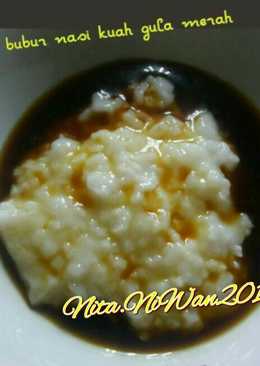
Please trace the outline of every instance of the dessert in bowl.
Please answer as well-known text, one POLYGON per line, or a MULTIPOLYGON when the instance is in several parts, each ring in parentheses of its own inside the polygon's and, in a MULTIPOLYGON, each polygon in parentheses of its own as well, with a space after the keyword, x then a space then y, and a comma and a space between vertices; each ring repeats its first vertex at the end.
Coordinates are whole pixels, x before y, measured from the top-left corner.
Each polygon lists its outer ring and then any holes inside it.
MULTIPOLYGON (((253 153, 248 146, 240 143, 243 132, 242 118, 249 114, 253 130, 255 116, 246 103, 237 108, 238 95, 219 81, 191 68, 179 65, 148 63, 122 63, 121 67, 115 64, 72 78, 34 107, 18 127, 18 131, 7 142, 3 157, 2 171, 8 172, 0 210, 0 231, 7 250, 25 287, 30 304, 34 307, 47 306, 61 312, 62 305, 72 296, 91 297, 122 303, 131 292, 142 291, 147 294, 153 291, 160 293, 172 288, 186 290, 192 287, 204 295, 215 293, 221 298, 221 289, 233 283, 241 284, 257 277, 254 265, 256 226, 255 206, 249 199, 252 169, 246 163, 253 153), (246 183, 244 192, 235 193, 242 181, 246 183), (27 141, 19 147, 19 140, 27 141), (37 122, 40 128, 35 131, 37 122)), ((164 311, 160 309, 150 314, 143 312, 121 314, 106 320, 110 325, 103 334, 102 321, 92 322, 88 332, 98 328, 95 338, 113 348, 137 350, 149 350, 157 344, 163 349, 171 349, 180 344, 189 344, 195 338, 212 333, 227 321, 245 312, 241 309, 222 307, 164 311)), ((88 321, 81 318, 80 323, 88 321)))

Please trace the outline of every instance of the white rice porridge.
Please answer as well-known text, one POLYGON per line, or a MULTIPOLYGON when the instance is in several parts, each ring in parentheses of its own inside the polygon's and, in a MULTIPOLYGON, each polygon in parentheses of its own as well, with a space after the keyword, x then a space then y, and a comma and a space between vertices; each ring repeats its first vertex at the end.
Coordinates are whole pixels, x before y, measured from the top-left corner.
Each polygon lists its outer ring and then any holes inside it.
MULTIPOLYGON (((170 112, 159 119, 141 109, 155 107, 163 111, 174 103, 174 87, 165 78, 149 76, 146 80, 133 86, 134 105, 129 105, 123 95, 112 97, 107 91, 99 91, 93 95, 92 104, 78 116, 82 124, 87 123, 91 114, 108 113, 112 119, 115 113, 122 110, 116 126, 111 130, 104 128, 93 133, 84 141, 77 141, 62 135, 50 144, 49 148, 37 157, 25 161, 15 169, 16 182, 12 187, 9 198, 0 204, 0 231, 7 248, 27 286, 30 301, 33 305, 46 304, 60 306, 71 296, 80 295, 84 298, 94 295, 98 298, 122 302, 132 291, 141 290, 147 294, 155 290, 160 293, 172 287, 184 288, 197 287, 203 295, 218 292, 225 286, 236 281, 234 273, 238 273, 242 254, 242 243, 251 230, 252 225, 247 215, 236 211, 230 192, 231 184, 223 171, 232 172, 239 163, 239 158, 222 138, 213 115, 207 111, 201 111, 182 122, 170 112)), ((140 337, 148 337, 157 331, 176 330, 195 330, 203 327, 205 321, 199 308, 189 308, 184 311, 156 312, 149 314, 141 312, 137 315, 127 314, 130 322, 140 337)))

